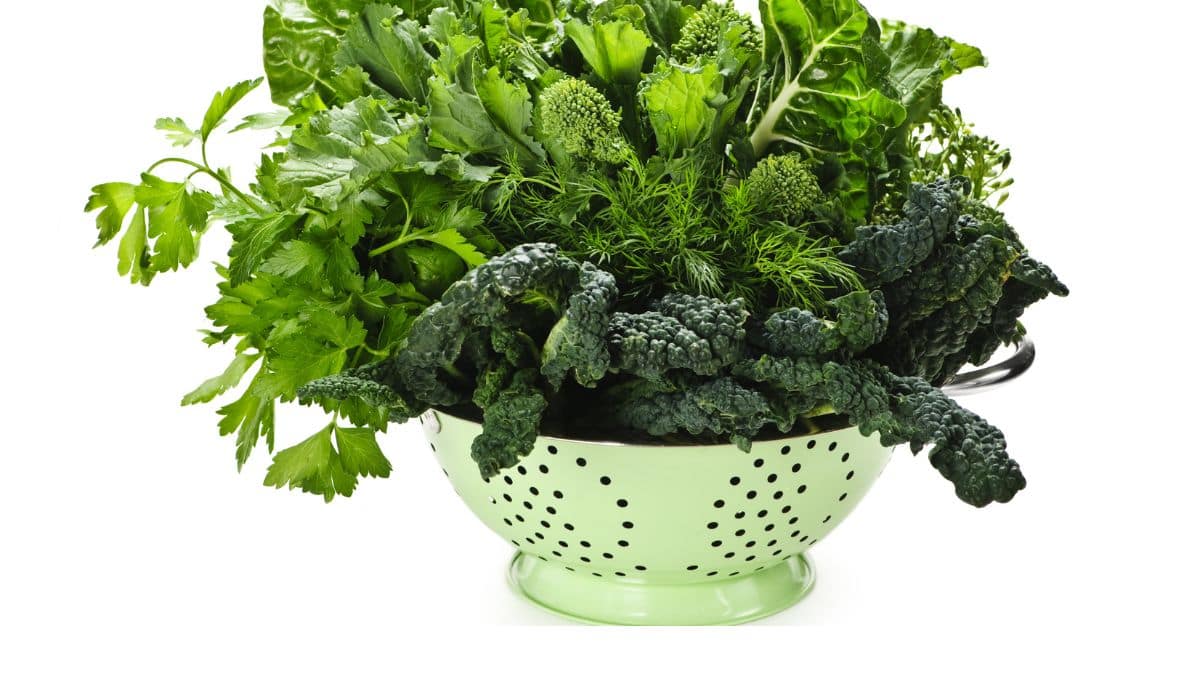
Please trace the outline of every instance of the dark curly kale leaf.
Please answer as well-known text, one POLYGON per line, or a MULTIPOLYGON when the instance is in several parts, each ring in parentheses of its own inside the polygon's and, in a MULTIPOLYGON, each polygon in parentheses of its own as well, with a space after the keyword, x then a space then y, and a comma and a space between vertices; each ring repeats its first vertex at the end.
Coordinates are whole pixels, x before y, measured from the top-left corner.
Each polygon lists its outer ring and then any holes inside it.
POLYGON ((701 379, 693 376, 681 376, 667 380, 641 380, 613 389, 610 393, 608 411, 619 425, 658 436, 665 436, 683 431, 695 437, 727 437, 743 451, 749 451, 751 440, 764 425, 775 418, 772 406, 761 393, 727 377, 701 379))
POLYGON ((964 501, 980 508, 992 502, 1006 502, 1027 485, 1018 465, 1006 452, 1006 440, 1001 432, 977 415, 961 407, 939 390, 921 378, 885 375, 888 386, 897 402, 893 408, 890 423, 882 428, 882 443, 908 442, 915 453, 931 443, 930 461, 941 474, 955 485, 956 494, 964 501))
POLYGON ((515 372, 509 385, 496 393, 485 408, 482 433, 473 440, 471 455, 478 465, 482 477, 488 478, 497 474, 501 469, 513 466, 531 451, 538 434, 543 413, 547 405, 546 397, 538 385, 538 374, 536 370, 527 369, 515 372))
POLYGON ((652 380, 661 379, 668 371, 679 369, 702 375, 714 375, 738 359, 746 337, 745 324, 748 314, 741 299, 727 303, 715 299, 670 293, 654 305, 655 310, 638 314, 614 313, 609 324, 608 343, 614 368, 621 372, 652 380))
POLYGON ((425 407, 398 391, 399 379, 389 362, 379 362, 316 380, 298 389, 298 397, 306 402, 324 399, 338 401, 360 400, 370 406, 386 410, 389 420, 395 422, 402 422, 420 414, 425 407))
POLYGON ((844 348, 853 353, 859 352, 878 342, 886 332, 889 318, 883 294, 877 291, 856 291, 830 301, 830 305, 837 311, 837 318, 833 321, 819 317, 810 311, 792 307, 772 314, 764 324, 760 340, 768 353, 796 357, 813 357, 826 356, 844 348))
POLYGON ((905 218, 893 224, 864 226, 857 229, 855 239, 839 253, 840 259, 856 268, 870 287, 894 281, 930 256, 937 245, 947 238, 958 219, 961 188, 957 183, 941 179, 929 184, 915 184, 910 187, 908 200, 904 208, 905 218))
POLYGON ((546 340, 542 356, 541 371, 554 388, 560 387, 569 372, 573 370, 576 383, 586 387, 595 386, 607 373, 610 363, 606 340, 612 310, 618 294, 615 279, 608 273, 598 269, 590 263, 583 263, 580 274, 579 287, 569 298, 566 311, 553 328, 546 340))

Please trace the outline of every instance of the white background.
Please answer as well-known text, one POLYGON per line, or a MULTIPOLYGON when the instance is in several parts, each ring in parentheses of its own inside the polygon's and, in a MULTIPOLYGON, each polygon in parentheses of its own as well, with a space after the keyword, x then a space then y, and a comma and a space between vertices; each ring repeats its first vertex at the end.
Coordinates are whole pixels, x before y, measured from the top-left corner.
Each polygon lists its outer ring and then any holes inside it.
MULTIPOLYGON (((0 50, 0 226, 4 441, 0 474, 0 672, 215 672, 446 670, 461 667, 548 672, 662 668, 715 671, 877 666, 985 672, 1016 667, 1135 666, 1149 673, 1191 669, 1197 659, 1178 631, 1196 622, 1197 371, 1194 358, 1198 254, 1195 11, 1194 3, 986 2, 959 0, 874 0, 875 15, 900 17, 982 47, 992 66, 955 79, 946 93, 983 131, 1014 148, 1016 185, 1006 211, 1036 256, 1052 264, 1074 291, 1068 300, 1050 299, 1026 315, 1040 358, 1028 376, 1002 390, 963 401, 1005 430, 1031 484, 1013 503, 977 510, 960 503, 926 460, 899 453, 858 512, 811 552, 820 576, 813 594, 792 610, 762 622, 773 629, 661 630, 505 628, 561 624, 511 596, 502 578, 510 546, 476 522, 443 479, 415 426, 396 428, 383 442, 395 469, 391 480, 365 482, 353 499, 334 502, 262 487, 263 453, 237 474, 230 439, 217 437, 213 408, 178 408, 179 395, 225 366, 229 353, 201 345, 202 307, 214 298, 212 260, 220 260, 229 243, 219 227, 203 242, 202 262, 141 289, 115 276, 115 247, 92 252, 93 224, 81 207, 92 183, 128 179, 171 149, 151 125, 162 114, 197 120, 215 89, 259 73, 259 1, 112 0, 108 2, 16 3, 6 7, 0 50)), ((212 154, 244 183, 265 139, 248 136, 214 140, 212 154)), ((280 421, 280 448, 312 432, 310 412, 289 406, 280 421)), ((267 109, 265 90, 239 109, 244 113, 267 109)))

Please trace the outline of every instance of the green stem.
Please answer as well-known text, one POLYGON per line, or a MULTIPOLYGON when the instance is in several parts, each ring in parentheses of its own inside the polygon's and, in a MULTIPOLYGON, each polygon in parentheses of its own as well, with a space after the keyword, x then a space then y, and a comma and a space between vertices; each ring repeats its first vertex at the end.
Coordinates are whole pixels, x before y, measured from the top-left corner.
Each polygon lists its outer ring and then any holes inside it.
POLYGON ((196 170, 193 174, 202 173, 213 179, 236 196, 260 215, 267 215, 265 211, 252 199, 220 174, 209 167, 185 158, 175 157, 169 157, 160 160, 151 165, 145 172, 150 173, 159 166, 169 163, 176 163, 186 165, 196 170))

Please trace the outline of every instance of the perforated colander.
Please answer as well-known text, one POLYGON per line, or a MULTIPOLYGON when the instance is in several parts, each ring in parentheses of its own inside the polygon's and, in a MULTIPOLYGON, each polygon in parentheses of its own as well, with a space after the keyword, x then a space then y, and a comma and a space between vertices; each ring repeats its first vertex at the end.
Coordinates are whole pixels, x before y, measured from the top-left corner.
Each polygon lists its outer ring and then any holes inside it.
POLYGON ((834 528, 863 497, 887 462, 892 450, 852 428, 788 440, 757 441, 748 455, 731 445, 693 446, 643 446, 542 437, 520 464, 484 481, 470 455, 471 442, 481 429, 478 423, 433 411, 423 418, 427 436, 446 475, 472 511, 488 526, 519 549, 510 569, 510 581, 530 600, 560 614, 595 622, 633 624, 709 624, 747 621, 789 607, 809 590, 814 576, 802 554, 834 528))
MULTIPOLYGON (((863 498, 888 461, 893 450, 851 428, 788 439, 756 441, 748 454, 731 445, 683 446, 638 445, 539 437, 532 452, 515 466, 485 481, 470 456, 471 442, 482 430, 478 423, 433 410, 421 418, 432 449, 457 493, 486 525, 519 549, 510 566, 510 582, 521 595, 551 611, 580 620, 602 623, 675 625, 737 623, 765 616, 793 605, 812 587, 813 573, 803 553, 837 526, 863 498)), ((1034 360, 1033 343, 1024 340, 1005 362, 955 377, 944 389, 958 395, 991 388, 1023 374, 1034 360)))

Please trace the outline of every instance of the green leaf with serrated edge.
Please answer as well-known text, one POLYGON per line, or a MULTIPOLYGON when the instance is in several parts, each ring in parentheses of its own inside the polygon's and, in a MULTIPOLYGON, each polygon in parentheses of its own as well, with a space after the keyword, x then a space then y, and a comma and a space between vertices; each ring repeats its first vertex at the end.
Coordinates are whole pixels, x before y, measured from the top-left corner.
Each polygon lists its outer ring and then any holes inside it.
POLYGON ((334 56, 338 41, 351 19, 365 3, 360 0, 354 2, 335 0, 273 0, 263 13, 263 61, 273 103, 290 107, 314 92, 321 96, 329 94, 329 86, 323 81, 332 74, 334 56))
POLYGON ((459 232, 452 229, 447 229, 432 233, 422 233, 411 235, 411 239, 431 242, 450 250, 461 258, 470 268, 483 264, 488 258, 484 255, 459 232))
POLYGON ((247 371, 258 359, 260 355, 243 353, 236 355, 229 365, 221 374, 207 380, 182 398, 181 405, 191 405, 211 401, 221 394, 238 385, 247 371))
POLYGON ((225 119, 230 110, 247 95, 261 84, 262 78, 241 81, 215 94, 205 114, 200 130, 200 136, 202 140, 207 140, 211 134, 225 119))
POLYGON ((923 121, 931 108, 941 97, 942 84, 945 80, 970 68, 985 66, 987 61, 979 49, 938 35, 931 30, 894 21, 884 21, 882 27, 881 46, 890 61, 888 78, 897 91, 900 101, 907 110, 907 122, 912 125, 923 121))
POLYGON ((147 246, 147 230, 145 212, 145 208, 139 207, 135 211, 127 230, 120 240, 118 251, 118 273, 123 276, 127 274, 132 282, 148 285, 156 273, 150 266, 146 250, 147 246))
POLYGON ((336 461, 331 436, 331 426, 326 426, 311 436, 297 444, 276 452, 264 480, 264 485, 280 488, 285 487, 293 488, 302 487, 303 482, 319 475, 329 467, 330 463, 336 461))
POLYGON ((423 103, 425 99, 425 83, 431 72, 432 57, 424 48, 421 41, 420 25, 412 20, 402 20, 400 11, 392 7, 368 4, 355 19, 341 41, 341 45, 335 57, 335 64, 339 66, 360 66, 378 86, 394 96, 423 103))
POLYGON ((269 451, 274 448, 274 400, 256 395, 253 391, 254 385, 262 374, 261 370, 251 382, 251 384, 239 398, 218 409, 219 420, 218 429, 221 435, 236 434, 236 459, 239 470, 249 458, 260 438, 265 438, 269 451))
POLYGON ((273 130, 287 125, 288 120, 292 115, 292 111, 285 109, 261 113, 253 113, 244 117, 242 121, 232 129, 232 132, 240 131, 249 129, 254 130, 273 130))
POLYGON ((172 145, 178 147, 187 147, 200 136, 197 132, 193 130, 180 118, 161 118, 156 121, 155 128, 165 132, 172 145))
POLYGON ((607 83, 621 85, 635 84, 639 81, 646 53, 652 43, 649 37, 626 21, 612 21, 588 25, 577 19, 566 24, 565 33, 575 44, 595 73, 607 83))
POLYGON ((99 209, 96 219, 99 234, 96 246, 102 245, 112 240, 120 231, 128 212, 135 202, 135 186, 129 183, 116 182, 95 185, 85 207, 85 213, 99 209))
POLYGON ((307 276, 318 274, 328 259, 328 252, 319 245, 303 240, 291 240, 283 243, 270 258, 265 261, 260 268, 262 272, 287 278, 301 275, 307 273, 307 276))
POLYGON ((375 430, 360 428, 345 428, 335 427, 335 436, 341 465, 351 474, 362 476, 387 477, 390 473, 392 467, 377 443, 375 430))
POLYGON ((641 91, 642 101, 660 147, 671 156, 694 146, 710 132, 717 115, 713 102, 722 95, 722 78, 715 63, 709 62, 698 68, 686 68, 661 61, 652 74, 647 77, 641 91))
POLYGON ((475 82, 477 95, 496 127, 509 138, 516 147, 521 149, 523 156, 532 159, 541 160, 545 158, 545 153, 542 147, 529 133, 532 123, 533 103, 525 84, 505 81, 496 66, 484 72, 475 82))
POLYGON ((151 174, 142 174, 142 183, 135 187, 135 199, 147 208, 148 222, 147 236, 153 240, 153 251, 150 262, 156 272, 161 272, 186 267, 195 260, 197 253, 197 235, 207 227, 209 213, 213 207, 213 197, 205 192, 192 189, 190 184, 166 181, 151 174))
POLYGON ((229 274, 232 285, 244 284, 258 268, 269 253, 288 232, 293 229, 300 217, 293 214, 276 213, 266 216, 251 216, 226 225, 235 238, 229 253, 230 257, 229 274))

